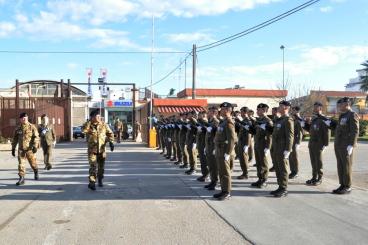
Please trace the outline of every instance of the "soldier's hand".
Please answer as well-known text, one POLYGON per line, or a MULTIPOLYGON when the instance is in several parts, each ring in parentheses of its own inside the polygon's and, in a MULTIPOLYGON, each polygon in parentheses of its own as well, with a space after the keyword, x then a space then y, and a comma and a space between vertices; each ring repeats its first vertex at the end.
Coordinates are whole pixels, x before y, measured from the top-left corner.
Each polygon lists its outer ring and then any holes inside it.
POLYGON ((14 158, 15 156, 15 149, 12 149, 11 153, 14 158))
POLYGON ((284 151, 283 155, 284 153, 284 159, 288 159, 290 154, 290 152, 288 151, 284 151))
POLYGON ((348 145, 347 150, 349 157, 353 152, 353 146, 352 145, 348 145))
POLYGON ((113 142, 109 142, 109 144, 111 152, 115 151, 114 150, 114 146, 113 142))
POLYGON ((243 149, 244 154, 245 153, 248 153, 248 150, 249 146, 245 145, 243 149))
POLYGON ((265 148, 264 150, 265 156, 268 156, 270 151, 268 148, 265 148))
POLYGON ((197 148, 197 144, 195 142, 192 147, 193 151, 194 150, 197 148))
POLYGON ((323 146, 321 150, 322 152, 323 153, 327 147, 328 146, 323 146))
POLYGON ((229 161, 230 159, 230 155, 225 153, 224 155, 225 161, 229 161))
POLYGON ((32 147, 32 152, 35 153, 37 153, 37 147, 35 146, 32 147))

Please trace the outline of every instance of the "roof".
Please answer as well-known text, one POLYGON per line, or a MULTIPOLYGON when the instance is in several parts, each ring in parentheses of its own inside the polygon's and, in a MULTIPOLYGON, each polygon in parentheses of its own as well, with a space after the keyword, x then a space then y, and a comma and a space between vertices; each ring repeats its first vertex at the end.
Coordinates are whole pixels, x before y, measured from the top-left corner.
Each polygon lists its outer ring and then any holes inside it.
POLYGON ((206 107, 207 105, 207 100, 205 99, 163 99, 155 99, 157 98, 153 99, 153 106, 179 106, 202 107, 206 107))
MULTIPOLYGON (((60 81, 48 80, 30 80, 32 81, 21 82, 20 85, 21 86, 25 84, 61 84, 61 82, 60 81)), ((72 85, 71 84, 71 89, 75 91, 77 91, 82 94, 82 95, 87 96, 86 92, 85 92, 79 88, 72 85)), ((68 85, 68 83, 64 81, 63 84, 63 88, 66 89, 68 85)), ((15 89, 15 86, 13 86, 12 89, 15 89)))
MULTIPOLYGON (((217 96, 230 97, 286 97, 288 93, 287 90, 267 90, 245 89, 205 89, 201 88, 203 89, 196 89, 196 96, 204 96, 209 97, 213 96, 213 97, 217 96)), ((185 89, 181 91, 176 95, 180 98, 186 97, 192 95, 192 89, 185 89)))
POLYGON ((367 94, 363 92, 345 91, 331 91, 315 90, 311 90, 310 92, 311 94, 314 93, 323 95, 327 97, 366 97, 367 95, 367 94))

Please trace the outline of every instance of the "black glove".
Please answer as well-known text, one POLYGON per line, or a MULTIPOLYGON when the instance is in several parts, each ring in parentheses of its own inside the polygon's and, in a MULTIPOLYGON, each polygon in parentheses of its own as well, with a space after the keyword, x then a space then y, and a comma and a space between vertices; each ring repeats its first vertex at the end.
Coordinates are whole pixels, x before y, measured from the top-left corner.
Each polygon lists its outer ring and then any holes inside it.
POLYGON ((114 146, 113 142, 109 142, 109 144, 111 152, 115 151, 114 150, 114 146))
POLYGON ((37 149, 34 145, 32 148, 32 152, 35 153, 37 153, 37 149))
POLYGON ((11 153, 14 158, 15 156, 15 148, 14 150, 13 148, 11 153))

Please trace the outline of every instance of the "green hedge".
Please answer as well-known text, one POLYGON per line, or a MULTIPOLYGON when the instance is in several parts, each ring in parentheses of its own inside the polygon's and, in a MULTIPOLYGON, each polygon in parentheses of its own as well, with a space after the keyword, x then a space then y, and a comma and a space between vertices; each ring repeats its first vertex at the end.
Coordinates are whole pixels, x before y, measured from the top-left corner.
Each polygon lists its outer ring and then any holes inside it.
POLYGON ((359 135, 360 137, 365 136, 368 134, 368 120, 360 120, 359 123, 359 135))

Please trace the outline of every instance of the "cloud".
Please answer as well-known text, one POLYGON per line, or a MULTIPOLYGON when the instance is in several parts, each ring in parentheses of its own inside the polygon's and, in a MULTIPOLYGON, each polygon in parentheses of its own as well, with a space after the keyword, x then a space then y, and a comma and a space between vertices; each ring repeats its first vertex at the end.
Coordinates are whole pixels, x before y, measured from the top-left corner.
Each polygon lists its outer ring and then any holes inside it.
POLYGON ((199 32, 187 33, 176 33, 163 35, 171 42, 178 43, 178 42, 183 43, 195 43, 206 42, 210 42, 214 41, 214 40, 210 34, 206 33, 203 31, 197 31, 199 32))
POLYGON ((319 8, 320 12, 325 13, 333 12, 331 11, 334 9, 330 6, 324 6, 326 7, 321 7, 319 8))
POLYGON ((71 62, 67 64, 67 68, 71 70, 73 70, 77 69, 80 65, 76 63, 72 62, 71 62))
POLYGON ((0 22, 0 38, 2 37, 6 37, 10 34, 14 32, 16 28, 14 24, 9 22, 0 22))

